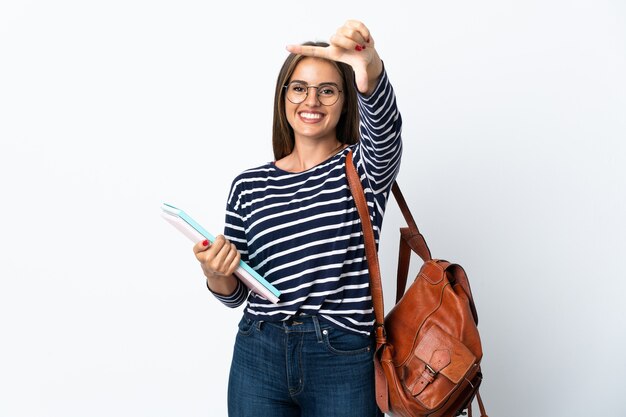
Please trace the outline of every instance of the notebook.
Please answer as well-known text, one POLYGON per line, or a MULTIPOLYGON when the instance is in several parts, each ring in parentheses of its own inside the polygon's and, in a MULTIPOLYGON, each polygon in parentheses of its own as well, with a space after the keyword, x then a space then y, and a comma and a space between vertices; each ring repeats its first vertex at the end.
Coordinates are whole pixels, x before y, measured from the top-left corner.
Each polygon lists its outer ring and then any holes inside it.
MULTIPOLYGON (((161 207, 161 214, 162 218, 172 225, 195 244, 206 239, 213 244, 215 237, 181 209, 167 203, 163 203, 161 207)), ((245 262, 242 260, 235 274, 249 289, 273 303, 277 303, 281 294, 273 285, 266 280, 245 262)))

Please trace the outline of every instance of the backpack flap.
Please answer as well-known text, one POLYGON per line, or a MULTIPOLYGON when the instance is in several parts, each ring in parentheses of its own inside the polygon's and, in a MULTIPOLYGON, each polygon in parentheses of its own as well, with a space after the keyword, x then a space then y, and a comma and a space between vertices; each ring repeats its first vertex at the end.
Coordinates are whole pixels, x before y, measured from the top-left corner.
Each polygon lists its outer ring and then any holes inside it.
POLYGON ((419 396, 420 400, 430 408, 436 408, 450 396, 456 387, 468 374, 473 369, 476 362, 476 357, 462 342, 447 333, 434 323, 426 332, 424 336, 418 343, 413 352, 413 359, 406 365, 414 369, 405 369, 405 386, 413 396, 419 396), (434 388, 428 391, 429 386, 434 388))

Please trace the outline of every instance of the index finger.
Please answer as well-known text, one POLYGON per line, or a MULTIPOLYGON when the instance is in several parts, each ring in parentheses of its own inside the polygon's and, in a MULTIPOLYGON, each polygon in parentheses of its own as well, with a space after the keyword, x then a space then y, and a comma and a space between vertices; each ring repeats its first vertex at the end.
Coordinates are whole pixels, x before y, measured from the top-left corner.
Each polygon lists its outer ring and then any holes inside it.
MULTIPOLYGON (((338 31, 342 31, 345 33, 346 31, 341 29, 347 29, 354 34, 358 33, 362 39, 364 41, 368 43, 370 42, 371 35, 369 30, 365 24, 360 21, 354 20, 349 20, 345 22, 344 27, 339 29, 338 31)), ((360 43, 360 40, 354 39, 358 43, 360 43)))
POLYGON ((195 244, 193 247, 193 252, 196 254, 207 250, 210 246, 208 239, 195 244))
POLYGON ((329 53, 327 47, 314 46, 308 45, 287 45, 286 49, 290 52, 296 54, 314 57, 329 59, 329 53))

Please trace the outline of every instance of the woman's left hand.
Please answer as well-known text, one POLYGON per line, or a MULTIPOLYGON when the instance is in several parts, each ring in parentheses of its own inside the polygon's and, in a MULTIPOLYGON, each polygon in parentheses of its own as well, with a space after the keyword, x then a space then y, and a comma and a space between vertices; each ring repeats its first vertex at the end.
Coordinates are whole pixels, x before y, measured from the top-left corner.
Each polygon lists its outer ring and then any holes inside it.
POLYGON ((372 92, 382 71, 382 62, 374 46, 374 41, 368 29, 362 22, 354 20, 348 20, 344 25, 340 27, 330 39, 330 47, 323 47, 296 45, 287 45, 288 52, 314 57, 317 57, 346 63, 352 67, 355 73, 355 80, 359 91, 366 95, 372 92))

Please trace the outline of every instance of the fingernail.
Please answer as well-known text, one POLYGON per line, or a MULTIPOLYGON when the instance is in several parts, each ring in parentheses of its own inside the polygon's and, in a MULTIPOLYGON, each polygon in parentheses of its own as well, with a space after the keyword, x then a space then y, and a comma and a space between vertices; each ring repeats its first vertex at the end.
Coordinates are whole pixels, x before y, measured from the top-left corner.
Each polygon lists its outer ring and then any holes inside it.
POLYGON ((208 240, 204 240, 202 243, 203 246, 208 246, 209 243, 208 240))
POLYGON ((363 49, 363 47, 362 46, 357 44, 355 47, 355 50, 360 51, 364 50, 363 49))

